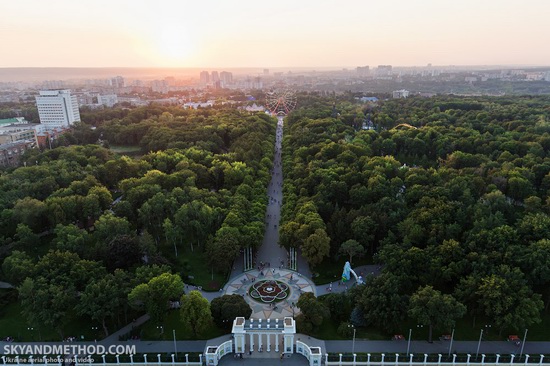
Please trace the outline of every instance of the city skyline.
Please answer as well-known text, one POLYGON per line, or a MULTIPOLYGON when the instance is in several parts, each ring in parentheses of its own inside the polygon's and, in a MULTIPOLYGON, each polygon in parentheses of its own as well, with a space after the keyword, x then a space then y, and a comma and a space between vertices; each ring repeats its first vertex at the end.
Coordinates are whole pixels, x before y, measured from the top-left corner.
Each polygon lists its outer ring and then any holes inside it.
POLYGON ((91 6, 65 0, 50 2, 23 0, 16 2, 5 2, 0 17, 0 38, 9 54, 0 61, 0 67, 324 67, 390 64, 397 66, 456 65, 550 65, 550 49, 542 43, 550 34, 545 16, 550 13, 550 3, 542 0, 528 0, 521 3, 510 0, 461 1, 435 0, 371 2, 349 1, 339 4, 333 1, 280 1, 275 4, 241 1, 237 4, 215 0, 206 5, 194 2, 161 0, 136 3, 124 0, 113 2, 99 0, 91 6))

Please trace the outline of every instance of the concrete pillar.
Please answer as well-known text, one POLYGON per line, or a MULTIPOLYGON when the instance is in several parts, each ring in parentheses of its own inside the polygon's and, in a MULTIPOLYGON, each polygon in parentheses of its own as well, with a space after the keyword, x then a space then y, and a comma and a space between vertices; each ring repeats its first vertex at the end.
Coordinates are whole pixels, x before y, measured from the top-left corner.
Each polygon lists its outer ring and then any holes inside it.
POLYGON ((33 356, 31 355, 29 355, 29 358, 28 358, 30 362, 31 365, 35 365, 34 364, 33 356))
POLYGON ((254 349, 253 350, 254 344, 254 340, 253 333, 250 333, 250 351, 251 353, 254 349))
POLYGON ((269 333, 266 334, 267 340, 267 352, 270 352, 271 350, 271 334, 269 333))
POLYGON ((48 362, 47 355, 43 355, 44 362, 45 366, 49 365, 48 364, 48 362))
POLYGON ((354 353, 353 356, 353 363, 355 366, 356 362, 357 354, 354 353))
POLYGON ((104 366, 106 363, 106 359, 105 361, 106 356, 104 354, 101 356, 102 358, 104 366))
POLYGON ((454 366, 456 363, 456 359, 457 355, 455 354, 453 354, 453 361, 452 362, 454 366))
POLYGON ((371 354, 369 352, 367 355, 367 365, 370 365, 371 354))
POLYGON ((383 352, 381 355, 381 363, 383 366, 384 363, 385 355, 383 352))
POLYGON ((159 364, 161 363, 161 354, 157 354, 158 365, 159 364))
POLYGON ((542 354, 540 355, 541 357, 540 358, 539 365, 542 365, 544 357, 546 357, 542 354))
POLYGON ((189 362, 188 357, 190 355, 186 354, 185 355, 185 362, 188 363, 189 362))
POLYGON ((133 364, 134 363, 133 360, 133 354, 131 354, 129 355, 130 359, 130 363, 133 364))
POLYGON ((202 361, 203 355, 201 354, 199 354, 199 361, 202 365, 202 361))
POLYGON ((409 358, 409 364, 412 365, 413 355, 411 352, 409 355, 410 360, 409 358))
POLYGON ((424 354, 424 364, 428 363, 427 362, 428 354, 424 354))
POLYGON ((263 334, 261 333, 259 333, 258 348, 259 351, 263 346, 263 342, 262 338, 263 334))
POLYGON ((512 365, 514 361, 515 355, 516 354, 511 354, 511 358, 510 365, 512 365))
POLYGON ((283 342, 284 346, 283 353, 294 353, 294 336, 296 333, 296 329, 295 320, 291 317, 285 317, 283 321, 283 342))
MULTIPOLYGON (((119 361, 120 355, 118 354, 114 356, 116 357, 116 363, 119 364, 120 364, 120 359, 119 361)), ((77 362, 75 359, 75 364, 76 366, 77 362)), ((75 358, 76 360, 76 355, 75 358)))
POLYGON ((482 354, 482 359, 481 364, 484 364, 485 363, 485 359, 486 355, 484 354, 482 354))
POLYGON ((277 334, 275 334, 275 352, 277 352, 278 354, 279 350, 279 335, 277 334))
POLYGON ((241 333, 235 333, 234 336, 234 347, 235 353, 244 353, 245 351, 245 334, 241 333))
POLYGON ((471 354, 467 354, 467 364, 469 365, 470 364, 471 354))
POLYGON ((525 356, 525 365, 527 365, 529 357, 531 356, 527 354, 525 356))
POLYGON ((144 364, 147 365, 147 354, 144 354, 143 356, 144 360, 144 364))
POLYGON ((340 352, 339 357, 339 361, 341 364, 342 360, 342 356, 343 356, 340 352))
POLYGON ((441 364, 442 354, 438 354, 438 364, 441 364))
POLYGON ((16 364, 19 365, 20 364, 19 357, 18 355, 15 356, 16 364))
POLYGON ((494 363, 498 364, 499 363, 500 355, 501 354, 496 354, 496 362, 494 363))
POLYGON ((171 354, 172 363, 174 366, 175 362, 175 355, 173 354, 171 354))
POLYGON ((396 358, 395 359, 396 366, 398 363, 399 354, 397 353, 395 353, 396 358))

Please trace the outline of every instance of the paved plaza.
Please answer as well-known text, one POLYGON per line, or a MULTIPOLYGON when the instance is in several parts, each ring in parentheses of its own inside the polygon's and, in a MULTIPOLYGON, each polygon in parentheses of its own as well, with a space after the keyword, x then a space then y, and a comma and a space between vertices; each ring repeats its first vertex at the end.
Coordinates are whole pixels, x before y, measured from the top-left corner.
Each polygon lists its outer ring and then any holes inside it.
POLYGON ((294 271, 277 269, 268 267, 260 271, 256 270, 250 271, 234 278, 226 285, 224 293, 230 295, 235 294, 243 296, 252 309, 252 313, 251 318, 260 319, 281 319, 289 316, 293 317, 299 313, 299 310, 294 306, 302 293, 311 292, 316 295, 314 284, 307 278, 294 271), (287 298, 279 302, 273 303, 273 305, 253 299, 250 295, 250 289, 253 284, 265 280, 275 280, 287 284, 289 288, 289 294, 287 298))

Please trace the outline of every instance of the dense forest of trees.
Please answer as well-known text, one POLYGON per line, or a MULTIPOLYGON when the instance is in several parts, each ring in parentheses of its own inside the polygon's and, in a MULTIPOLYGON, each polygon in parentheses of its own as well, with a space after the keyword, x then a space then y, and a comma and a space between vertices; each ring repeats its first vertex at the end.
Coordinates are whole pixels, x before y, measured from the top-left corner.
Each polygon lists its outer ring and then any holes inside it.
POLYGON ((550 304, 550 97, 415 98, 385 101, 377 105, 356 105, 351 94, 338 99, 321 98, 314 95, 302 95, 299 108, 287 118, 283 148, 285 183, 281 244, 299 247, 313 268, 322 262, 342 256, 346 259, 365 253, 383 266, 382 274, 376 278, 368 276, 365 288, 351 293, 362 323, 390 332, 396 330, 405 319, 411 318, 430 327, 449 329, 450 324, 466 315, 483 317, 501 332, 507 329, 520 329, 540 321, 542 313, 550 304), (376 129, 362 129, 369 118, 376 129))
MULTIPOLYGON (((383 267, 381 276, 366 276, 367 286, 357 286, 346 294, 332 294, 321 300, 306 296, 298 302, 303 314, 297 321, 302 331, 310 332, 327 319, 342 322, 338 332, 349 334, 350 324, 375 327, 384 332, 395 331, 410 318, 432 329, 446 330, 463 317, 485 319, 501 332, 538 323, 550 304, 550 97, 446 97, 385 100, 377 104, 359 104, 352 93, 329 97, 303 93, 299 97, 299 108, 286 118, 283 146, 284 198, 279 242, 286 247, 298 247, 313 269, 325 262, 351 260, 365 255, 383 267)), ((151 106, 142 108, 83 111, 83 121, 57 141, 53 150, 27 152, 22 167, 0 171, 0 259, 3 279, 17 287, 20 304, 29 324, 47 326, 62 333, 66 324, 80 317, 102 324, 105 334, 138 313, 148 312, 156 322, 163 321, 167 301, 181 299, 183 280, 190 280, 186 263, 200 252, 208 273, 227 273, 242 248, 261 244, 275 137, 275 120, 264 114, 249 114, 226 108, 196 110, 151 106), (139 146, 140 156, 131 157, 115 154, 109 145, 139 146)), ((214 320, 217 324, 249 309, 235 298, 224 298, 205 311, 204 299, 192 292, 182 298, 185 321, 192 334, 200 334, 214 320)), ((212 282, 209 289, 218 289, 221 283, 212 282)))
MULTIPOLYGON (((187 111, 168 108, 147 107, 129 111, 115 110, 97 112, 102 117, 94 120, 95 130, 87 123, 79 124, 58 143, 67 145, 44 151, 30 150, 24 158, 25 166, 0 173, 0 261, 4 278, 18 288, 23 310, 30 324, 50 326, 62 333, 65 324, 80 316, 86 316, 102 324, 106 334, 114 325, 126 322, 128 310, 147 311, 158 322, 164 317, 167 300, 178 300, 183 292, 182 277, 187 281, 186 257, 197 252, 203 253, 206 263, 200 265, 223 274, 229 272, 233 260, 243 247, 261 245, 264 224, 263 219, 267 202, 266 189, 272 164, 276 121, 265 114, 247 114, 232 110, 211 110, 187 111), (94 144, 99 139, 107 142, 142 146, 143 156, 134 159, 114 154, 107 148, 94 144)), ((223 283, 213 283, 210 289, 217 290, 223 283)))

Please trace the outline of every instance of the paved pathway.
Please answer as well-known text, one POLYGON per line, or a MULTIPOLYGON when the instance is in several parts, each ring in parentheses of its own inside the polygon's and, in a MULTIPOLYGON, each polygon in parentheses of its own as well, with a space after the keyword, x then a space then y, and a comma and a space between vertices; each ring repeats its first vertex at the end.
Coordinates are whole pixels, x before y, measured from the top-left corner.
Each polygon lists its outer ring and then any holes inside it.
POLYGON ((283 117, 278 117, 276 135, 274 163, 272 171, 272 177, 267 190, 268 196, 268 204, 265 218, 266 228, 262 244, 258 250, 255 259, 257 267, 262 263, 268 263, 273 267, 278 269, 281 265, 286 267, 288 255, 287 250, 279 245, 279 227, 281 208, 283 200, 282 185, 283 185, 282 164, 281 153, 283 130, 283 117))

